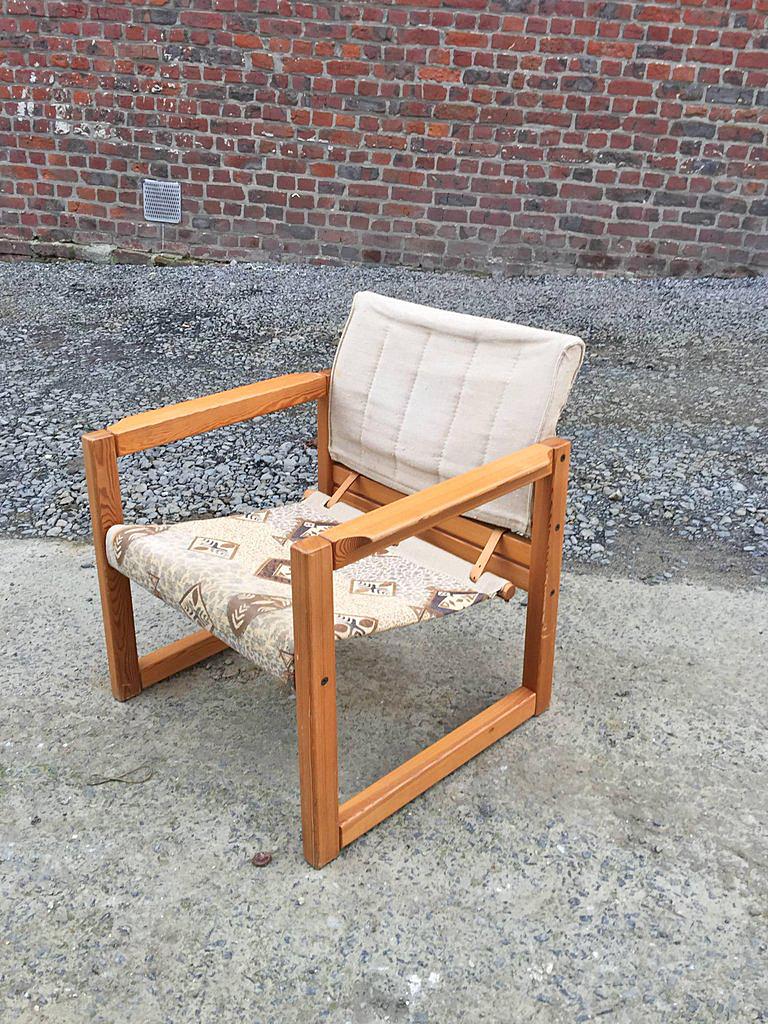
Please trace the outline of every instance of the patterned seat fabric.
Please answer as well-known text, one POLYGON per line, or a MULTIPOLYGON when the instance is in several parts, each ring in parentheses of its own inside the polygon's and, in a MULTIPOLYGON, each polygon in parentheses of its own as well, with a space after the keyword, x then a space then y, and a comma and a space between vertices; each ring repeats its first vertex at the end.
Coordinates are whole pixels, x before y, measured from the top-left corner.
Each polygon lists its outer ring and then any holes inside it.
MULTIPOLYGON (((111 565, 254 662, 259 668, 274 675, 292 677, 294 648, 291 600, 290 547, 297 539, 321 532, 340 521, 321 504, 322 495, 314 495, 302 502, 241 515, 169 525, 121 525, 110 528, 107 538, 107 555, 111 565)), ((364 636, 464 610, 492 596, 469 583, 416 561, 392 548, 334 572, 335 631, 337 639, 364 636)))

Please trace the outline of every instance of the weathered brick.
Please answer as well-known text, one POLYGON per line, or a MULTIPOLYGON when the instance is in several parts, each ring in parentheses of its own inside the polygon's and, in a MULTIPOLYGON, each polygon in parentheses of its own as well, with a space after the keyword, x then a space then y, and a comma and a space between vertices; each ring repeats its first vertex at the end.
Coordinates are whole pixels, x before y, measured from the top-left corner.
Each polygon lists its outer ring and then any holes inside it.
POLYGON ((747 203, 743 198, 736 196, 730 196, 715 192, 703 195, 700 202, 700 209, 707 210, 722 211, 741 215, 747 212, 747 203))
POLYGON ((712 122, 707 122, 690 119, 677 122, 673 125, 673 133, 677 135, 682 135, 687 137, 713 139, 717 133, 717 125, 712 122))
MULTIPOLYGON (((754 102, 755 89, 747 89, 736 86, 709 86, 706 90, 706 100, 709 102, 733 106, 739 105, 744 106, 749 106, 754 102)), ((766 61, 766 67, 768 70, 768 58, 766 61)))
POLYGON ((559 227, 564 231, 597 235, 602 234, 605 228, 604 222, 595 218, 589 218, 577 215, 568 215, 560 218, 559 223, 559 227))

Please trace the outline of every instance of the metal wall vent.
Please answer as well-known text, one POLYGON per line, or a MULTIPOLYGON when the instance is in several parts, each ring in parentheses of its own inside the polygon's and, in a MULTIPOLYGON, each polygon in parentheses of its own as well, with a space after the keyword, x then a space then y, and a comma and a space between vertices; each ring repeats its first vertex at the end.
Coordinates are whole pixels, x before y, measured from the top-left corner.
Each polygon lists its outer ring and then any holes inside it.
POLYGON ((179 224, 181 218, 181 185, 177 182, 161 180, 144 179, 143 184, 143 200, 144 214, 147 221, 179 224))

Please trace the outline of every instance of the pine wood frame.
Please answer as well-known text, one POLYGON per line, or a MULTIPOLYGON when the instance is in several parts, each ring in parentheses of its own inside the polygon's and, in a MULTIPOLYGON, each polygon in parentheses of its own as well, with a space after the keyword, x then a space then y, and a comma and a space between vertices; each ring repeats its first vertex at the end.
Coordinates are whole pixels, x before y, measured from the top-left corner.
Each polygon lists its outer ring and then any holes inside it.
POLYGON ((336 857, 341 849, 526 720, 547 710, 551 696, 570 444, 559 438, 550 439, 408 496, 360 475, 350 481, 350 469, 330 459, 328 431, 329 372, 286 376, 126 418, 111 427, 82 436, 112 693, 120 702, 224 649, 227 645, 204 629, 139 658, 129 580, 107 562, 105 540, 108 528, 123 521, 117 459, 121 456, 308 401, 318 402, 318 489, 328 494, 348 480, 344 501, 365 514, 293 545, 291 553, 297 711, 303 846, 306 860, 318 869, 336 857), (482 558, 489 571, 528 591, 522 685, 345 802, 339 802, 332 572, 409 536, 418 536, 466 560, 468 572, 482 558), (463 513, 528 483, 533 485, 531 540, 465 517, 463 513))

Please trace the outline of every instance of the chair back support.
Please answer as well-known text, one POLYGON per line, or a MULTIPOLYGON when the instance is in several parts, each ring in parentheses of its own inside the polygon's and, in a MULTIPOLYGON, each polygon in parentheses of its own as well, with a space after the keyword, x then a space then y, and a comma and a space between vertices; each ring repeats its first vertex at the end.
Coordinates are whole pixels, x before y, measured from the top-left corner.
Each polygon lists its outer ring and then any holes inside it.
MULTIPOLYGON (((377 482, 408 494, 552 436, 583 358, 584 344, 581 338, 410 303, 369 292, 357 293, 336 353, 332 371, 330 398, 329 448, 331 459, 377 482)), ((524 535, 530 528, 530 486, 482 506, 467 516, 524 535)))

